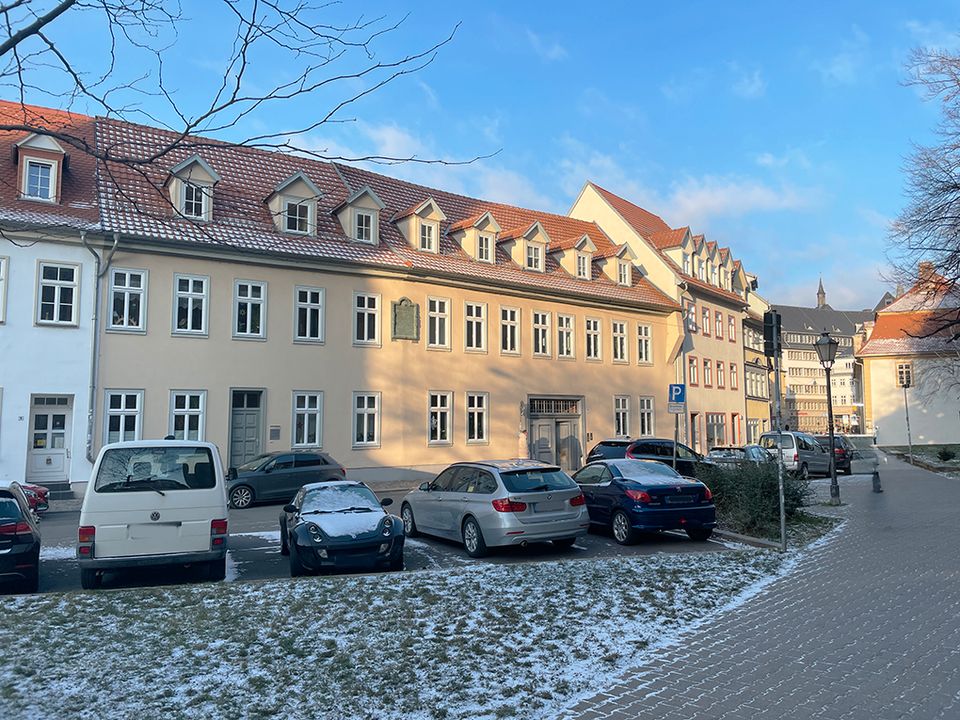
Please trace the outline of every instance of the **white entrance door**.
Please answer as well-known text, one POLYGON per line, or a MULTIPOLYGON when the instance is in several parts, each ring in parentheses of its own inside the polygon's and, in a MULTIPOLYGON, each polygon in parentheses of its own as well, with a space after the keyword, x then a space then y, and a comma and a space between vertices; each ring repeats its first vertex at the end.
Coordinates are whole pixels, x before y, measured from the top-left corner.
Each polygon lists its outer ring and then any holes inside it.
POLYGON ((70 455, 69 449, 72 429, 72 397, 37 396, 32 401, 30 421, 29 454, 27 468, 27 481, 36 484, 67 482, 69 477, 70 455))

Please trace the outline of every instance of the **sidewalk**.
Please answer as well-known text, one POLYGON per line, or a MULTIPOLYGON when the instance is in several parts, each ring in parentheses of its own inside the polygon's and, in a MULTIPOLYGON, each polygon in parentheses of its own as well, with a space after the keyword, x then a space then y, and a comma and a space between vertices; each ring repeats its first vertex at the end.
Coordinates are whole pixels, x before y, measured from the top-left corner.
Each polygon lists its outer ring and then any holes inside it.
POLYGON ((841 480, 843 507, 829 510, 848 520, 839 535, 807 554, 791 574, 777 581, 744 606, 731 611, 661 651, 647 663, 570 709, 564 719, 659 720, 892 720, 902 718, 932 720, 960 718, 960 561, 957 552, 960 523, 960 483, 888 457, 879 461, 884 494, 872 494, 869 476, 841 480))

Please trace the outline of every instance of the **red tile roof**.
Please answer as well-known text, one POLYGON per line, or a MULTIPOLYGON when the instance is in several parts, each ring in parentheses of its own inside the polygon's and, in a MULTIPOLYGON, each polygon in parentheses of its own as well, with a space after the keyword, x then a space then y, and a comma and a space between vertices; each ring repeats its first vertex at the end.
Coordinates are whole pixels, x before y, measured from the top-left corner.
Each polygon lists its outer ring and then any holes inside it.
POLYGON ((646 237, 652 234, 672 230, 669 226, 658 216, 591 182, 592 187, 640 234, 646 237))
MULTIPOLYGON (((103 229, 150 240, 224 247, 247 254, 286 255, 333 262, 406 269, 410 272, 459 278, 494 286, 505 286, 671 311, 679 306, 637 272, 632 287, 619 286, 598 272, 589 282, 572 277, 548 254, 544 273, 530 272, 514 264, 507 254, 498 249, 494 265, 473 260, 444 231, 469 225, 488 210, 502 228, 528 228, 538 220, 551 238, 551 250, 566 249, 586 234, 596 246, 598 259, 619 249, 594 223, 459 195, 392 178, 359 168, 197 138, 188 148, 171 152, 161 163, 135 169, 124 166, 104 165, 100 193, 103 229), (161 189, 171 167, 197 153, 223 178, 213 190, 213 222, 197 223, 177 217, 161 189), (318 204, 316 237, 278 232, 263 197, 296 171, 302 171, 323 192, 318 204), (380 244, 370 245, 349 241, 332 211, 363 186, 369 186, 386 206, 380 213, 380 244), (431 196, 449 220, 442 223, 439 254, 420 252, 410 246, 390 218, 420 204, 431 196)), ((172 134, 150 127, 100 118, 96 122, 98 143, 141 153, 166 143, 172 134)))
POLYGON ((954 339, 960 331, 960 327, 952 324, 960 322, 960 308, 946 311, 940 310, 935 311, 879 313, 876 322, 868 339, 856 354, 860 356, 902 355, 932 353, 947 351, 953 353, 960 352, 960 340, 954 339))
POLYGON ((661 250, 680 246, 684 238, 689 231, 689 227, 685 227, 652 233, 645 238, 656 248, 661 250))

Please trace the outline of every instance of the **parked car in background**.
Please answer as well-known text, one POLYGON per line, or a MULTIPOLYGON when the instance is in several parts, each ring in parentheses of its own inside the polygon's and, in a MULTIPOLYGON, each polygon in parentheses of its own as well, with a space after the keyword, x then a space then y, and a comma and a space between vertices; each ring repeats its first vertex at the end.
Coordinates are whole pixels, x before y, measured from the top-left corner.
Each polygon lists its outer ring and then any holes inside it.
MULTIPOLYGON (((844 435, 834 434, 834 450, 836 467, 837 471, 847 475, 852 474, 852 462, 857 451, 855 445, 844 435)), ((815 439, 825 448, 829 448, 830 444, 829 435, 818 435, 815 439)))
MULTIPOLYGON (((673 466, 674 460, 673 439, 643 438, 634 440, 619 438, 605 440, 595 445, 587 457, 587 462, 603 459, 617 459, 621 458, 651 460, 673 466)), ((698 463, 711 464, 713 462, 681 443, 677 443, 676 469, 679 474, 688 477, 696 477, 698 463)))
POLYGON ((0 582, 4 585, 13 584, 26 592, 37 592, 39 584, 39 557, 41 541, 40 532, 26 496, 18 483, 12 482, 0 483, 0 582))
POLYGON ((774 462, 776 457, 759 445, 752 444, 743 446, 725 446, 712 448, 706 457, 722 467, 736 467, 746 463, 758 465, 774 462))
POLYGON ((443 470, 433 481, 425 482, 405 496, 401 509, 406 535, 411 538, 420 533, 461 541, 470 557, 483 557, 491 546, 524 545, 530 542, 551 541, 557 546, 567 548, 588 531, 589 520, 584 497, 576 483, 558 467, 533 460, 517 459, 497 461, 457 463, 443 470))
POLYGON ((77 552, 82 588, 87 589, 99 588, 104 572, 136 567, 170 565, 190 566, 197 579, 223 580, 225 576, 227 540, 227 505, 224 473, 217 447, 211 443, 169 440, 124 442, 106 445, 101 450, 88 483, 81 508, 77 552))
POLYGON ((815 474, 824 476, 829 475, 829 456, 825 447, 821 446, 813 436, 805 433, 793 431, 785 431, 779 434, 779 445, 777 432, 770 432, 762 434, 759 441, 759 445, 773 454, 775 459, 779 459, 779 448, 782 444, 784 469, 795 473, 801 477, 805 478, 815 474))
POLYGON ((246 508, 255 502, 268 501, 288 503, 302 486, 313 483, 334 480, 343 480, 346 476, 345 468, 326 453, 314 450, 302 450, 265 453, 236 468, 229 468, 227 488, 230 505, 239 509, 246 508))
POLYGON ((49 489, 43 486, 28 484, 21 484, 20 486, 24 493, 29 503, 31 509, 38 517, 43 515, 49 508, 49 502, 48 497, 49 489))
POLYGON ((401 519, 385 512, 383 508, 393 503, 390 498, 379 501, 371 489, 361 482, 340 480, 305 485, 297 492, 292 502, 284 507, 280 519, 281 554, 289 556, 291 577, 324 571, 333 568, 380 568, 394 570, 403 570, 404 529, 401 519))
POLYGON ((613 459, 591 462, 573 476, 584 494, 591 522, 609 527, 616 542, 626 545, 634 542, 637 531, 656 531, 682 528, 692 540, 702 541, 709 538, 716 524, 716 512, 709 487, 698 481, 683 477, 661 462, 647 460, 613 459))

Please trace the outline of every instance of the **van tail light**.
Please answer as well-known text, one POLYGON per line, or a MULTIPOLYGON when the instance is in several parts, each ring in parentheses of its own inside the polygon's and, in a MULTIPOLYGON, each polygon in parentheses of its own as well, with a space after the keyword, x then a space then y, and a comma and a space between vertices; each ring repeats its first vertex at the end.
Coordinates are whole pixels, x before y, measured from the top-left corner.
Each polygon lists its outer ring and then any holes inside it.
POLYGON ((795 452, 794 456, 793 457, 793 462, 796 463, 798 462, 799 458, 797 453, 795 452))
POLYGON ((344 467, 340 467, 336 471, 344 478, 346 478, 346 468, 344 467))
POLYGON ((95 540, 95 534, 96 530, 94 526, 82 526, 78 528, 78 556, 85 557, 92 557, 95 540))
POLYGON ((517 501, 507 498, 500 498, 492 500, 492 505, 497 512, 523 512, 527 509, 527 505, 525 502, 517 501))
POLYGON ((647 492, 638 490, 628 489, 624 492, 629 498, 637 502, 646 503, 651 503, 651 496, 647 492))
POLYGON ((705 486, 704 489, 705 490, 704 495, 704 501, 710 501, 713 499, 713 495, 710 489, 709 488, 705 486))
POLYGON ((574 507, 581 506, 585 505, 585 497, 582 492, 576 496, 570 499, 570 505, 574 507))
POLYGON ((223 546, 226 540, 228 524, 227 519, 215 519, 211 521, 211 527, 210 531, 211 537, 211 546, 223 546))

